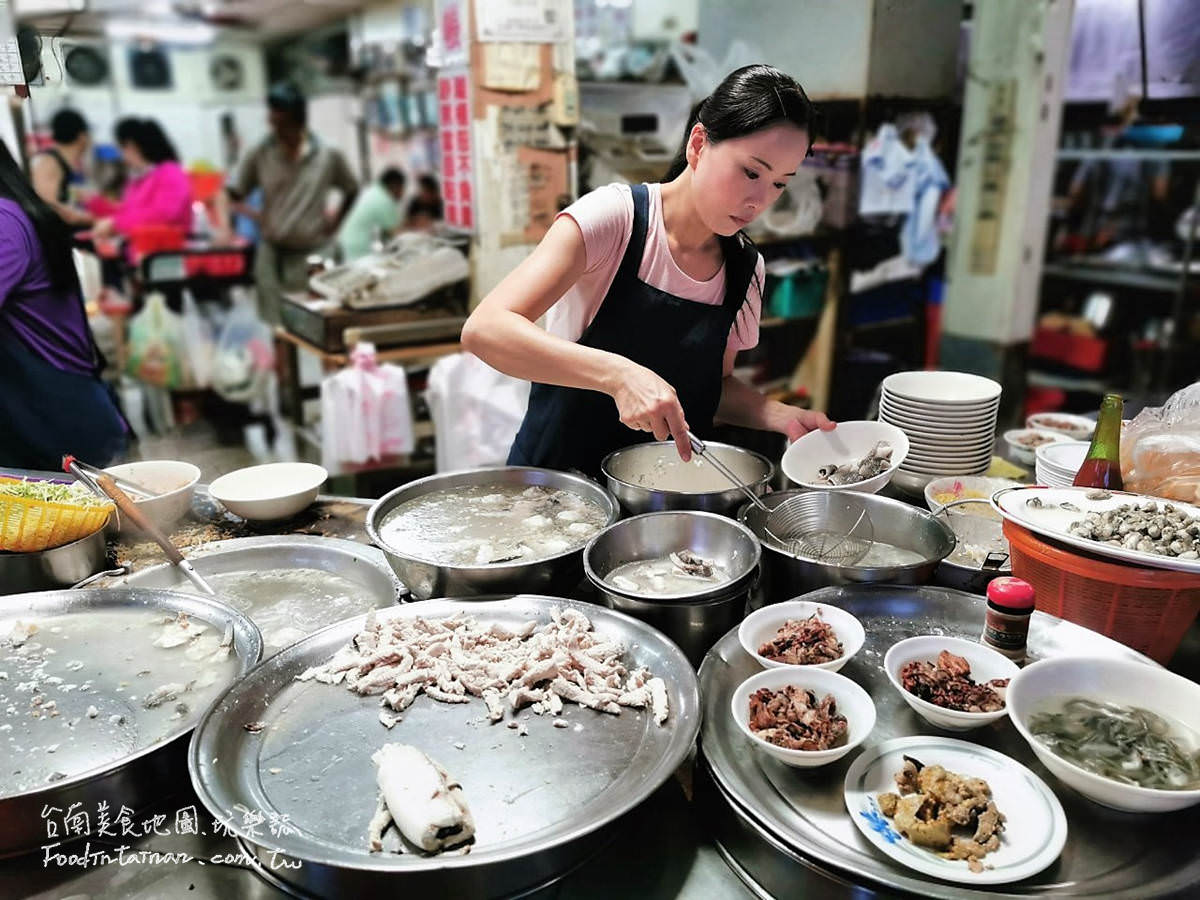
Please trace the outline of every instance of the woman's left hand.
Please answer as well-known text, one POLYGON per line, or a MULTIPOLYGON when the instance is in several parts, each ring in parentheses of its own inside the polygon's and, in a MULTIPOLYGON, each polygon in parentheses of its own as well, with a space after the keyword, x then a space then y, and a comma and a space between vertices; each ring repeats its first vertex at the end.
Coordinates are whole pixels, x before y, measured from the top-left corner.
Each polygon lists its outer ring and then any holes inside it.
POLYGON ((115 224, 112 218, 102 218, 94 223, 92 230, 93 235, 99 237, 108 237, 115 233, 115 224))
POLYGON ((830 431, 837 427, 823 412, 801 409, 791 409, 788 414, 789 418, 785 421, 783 430, 791 443, 806 434, 815 430, 830 431))

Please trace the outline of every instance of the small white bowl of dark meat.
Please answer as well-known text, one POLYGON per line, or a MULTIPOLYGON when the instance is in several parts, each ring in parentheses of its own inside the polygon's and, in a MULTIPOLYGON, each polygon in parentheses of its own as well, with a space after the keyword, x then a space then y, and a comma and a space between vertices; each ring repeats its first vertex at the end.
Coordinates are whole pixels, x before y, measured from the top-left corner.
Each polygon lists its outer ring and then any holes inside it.
POLYGON ((731 713, 737 725, 756 747, 789 766, 803 768, 823 766, 843 757, 867 738, 876 724, 876 709, 869 695, 859 685, 842 675, 820 669, 787 667, 769 669, 747 678, 735 691, 731 703, 731 713))
POLYGON ((884 669, 892 684, 912 709, 930 724, 949 731, 968 731, 995 722, 1008 714, 1006 699, 1008 681, 1021 671, 1013 661, 995 650, 976 641, 935 635, 927 635, 905 639, 894 644, 885 654, 884 669))
POLYGON ((838 673, 865 643, 865 631, 859 620, 849 613, 835 606, 797 599, 769 605, 757 610, 742 621, 737 634, 743 647, 763 668, 794 668, 817 669, 838 673))
POLYGON ((909 439, 903 430, 889 423, 874 421, 849 421, 840 423, 831 431, 813 430, 792 443, 782 457, 781 468, 789 480, 806 489, 876 493, 888 483, 909 452, 909 439))

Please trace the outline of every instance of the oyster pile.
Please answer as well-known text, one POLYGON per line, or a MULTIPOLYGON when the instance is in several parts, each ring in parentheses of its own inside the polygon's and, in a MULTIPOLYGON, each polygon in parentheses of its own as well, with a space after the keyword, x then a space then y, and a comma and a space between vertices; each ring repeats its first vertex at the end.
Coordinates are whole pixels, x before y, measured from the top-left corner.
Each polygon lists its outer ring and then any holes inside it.
POLYGON ((1129 550, 1183 559, 1200 559, 1200 522, 1173 504, 1149 500, 1141 503, 1125 504, 1105 512, 1090 512, 1082 519, 1072 522, 1068 527, 1069 534, 1129 550))
POLYGON ((861 482, 881 474, 889 468, 893 451, 891 444, 886 441, 879 441, 865 456, 856 461, 840 465, 832 463, 818 467, 815 483, 833 486, 841 486, 861 482))

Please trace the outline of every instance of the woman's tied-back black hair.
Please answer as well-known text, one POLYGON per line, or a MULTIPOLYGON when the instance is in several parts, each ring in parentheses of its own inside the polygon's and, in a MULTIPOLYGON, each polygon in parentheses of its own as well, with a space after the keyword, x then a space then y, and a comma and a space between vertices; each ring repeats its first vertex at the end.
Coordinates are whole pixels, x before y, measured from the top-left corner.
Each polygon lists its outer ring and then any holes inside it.
POLYGON ((662 180, 672 181, 687 168, 686 149, 689 135, 697 121, 704 126, 708 142, 714 144, 727 139, 744 137, 778 123, 788 122, 810 134, 817 113, 801 86, 790 76, 771 66, 757 64, 744 67, 729 74, 706 99, 694 106, 688 121, 679 150, 662 180))
POLYGON ((31 183, 9 151, 4 141, 0 140, 0 196, 16 203, 32 224, 46 262, 46 272, 53 286, 58 290, 79 293, 79 283, 72 253, 72 235, 69 228, 52 208, 47 205, 34 190, 31 183))
MULTIPOLYGON (((664 177, 663 182, 675 180, 687 167, 687 144, 693 128, 698 122, 704 127, 707 141, 712 145, 728 139, 744 137, 779 123, 790 123, 805 131, 811 147, 812 131, 818 113, 802 88, 792 77, 769 65, 757 64, 743 67, 730 73, 709 96, 692 108, 678 152, 664 177)), ((741 230, 732 236, 717 236, 726 261, 726 284, 747 280, 745 268, 749 267, 752 275, 759 255, 753 243, 741 230)), ((755 284, 761 297, 762 284, 755 284)))

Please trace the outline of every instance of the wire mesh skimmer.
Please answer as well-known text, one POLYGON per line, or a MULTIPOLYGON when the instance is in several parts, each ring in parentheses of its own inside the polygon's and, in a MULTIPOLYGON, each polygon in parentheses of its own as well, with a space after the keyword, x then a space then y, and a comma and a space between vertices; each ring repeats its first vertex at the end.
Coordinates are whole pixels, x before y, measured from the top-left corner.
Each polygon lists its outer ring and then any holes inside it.
POLYGON ((819 527, 803 495, 786 499, 774 507, 767 506, 738 475, 713 453, 709 452, 705 444, 689 432, 688 436, 693 450, 703 458, 749 498, 764 514, 763 527, 768 537, 789 553, 833 565, 851 565, 862 559, 870 549, 873 542, 873 526, 865 508, 861 510, 853 526, 845 531, 819 527))

